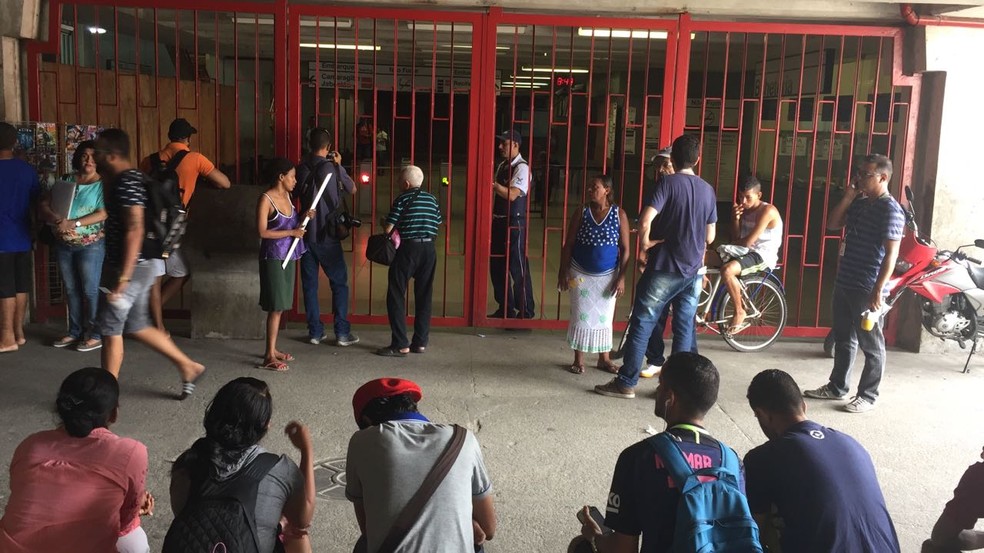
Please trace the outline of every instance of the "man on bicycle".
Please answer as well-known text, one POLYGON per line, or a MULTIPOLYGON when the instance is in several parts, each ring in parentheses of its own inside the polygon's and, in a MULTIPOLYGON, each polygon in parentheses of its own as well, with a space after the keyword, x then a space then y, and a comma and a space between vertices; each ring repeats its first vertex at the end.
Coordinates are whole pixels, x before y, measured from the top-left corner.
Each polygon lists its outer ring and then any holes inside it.
POLYGON ((723 263, 720 270, 721 277, 732 300, 735 311, 727 332, 731 334, 738 333, 748 327, 749 323, 745 321, 746 311, 743 304, 739 277, 775 267, 778 261, 778 251, 782 243, 783 233, 783 223, 777 207, 762 200, 762 187, 760 182, 755 176, 749 175, 739 184, 738 201, 732 208, 731 234, 732 238, 737 238, 733 243, 720 246, 717 250, 723 263))

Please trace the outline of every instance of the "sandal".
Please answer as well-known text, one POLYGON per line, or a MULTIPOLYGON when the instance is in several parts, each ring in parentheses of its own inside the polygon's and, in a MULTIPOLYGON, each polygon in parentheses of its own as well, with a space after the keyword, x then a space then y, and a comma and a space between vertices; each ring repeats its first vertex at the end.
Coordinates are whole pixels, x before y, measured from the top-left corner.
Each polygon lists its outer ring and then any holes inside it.
POLYGON ((607 372, 611 374, 619 374, 619 368, 614 362, 610 362, 606 363, 599 362, 596 366, 598 369, 607 372))
POLYGON ((585 370, 584 364, 573 363, 568 367, 568 371, 573 374, 583 374, 585 370))
POLYGON ((274 360, 257 366, 259 368, 269 370, 276 372, 286 372, 289 370, 289 366, 285 362, 278 360, 274 360))
POLYGON ((278 352, 277 355, 277 359, 284 362, 290 362, 295 360, 295 357, 288 353, 284 352, 278 352))
POLYGON ((206 372, 203 367, 203 369, 193 380, 189 381, 182 381, 182 390, 178 398, 181 402, 182 401, 193 395, 196 388, 196 385, 206 372))
POLYGON ((725 333, 726 335, 731 336, 737 334, 751 326, 751 324, 746 320, 737 325, 733 326, 729 326, 725 333))

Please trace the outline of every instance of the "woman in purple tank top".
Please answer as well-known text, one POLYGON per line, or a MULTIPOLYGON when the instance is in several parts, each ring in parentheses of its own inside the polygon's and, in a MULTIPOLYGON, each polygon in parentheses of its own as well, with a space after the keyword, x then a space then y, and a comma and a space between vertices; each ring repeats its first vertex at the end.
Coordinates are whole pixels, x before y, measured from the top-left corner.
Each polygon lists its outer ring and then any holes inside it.
MULTIPOLYGON (((294 290, 296 260, 306 251, 303 240, 299 242, 286 267, 282 266, 294 238, 303 238, 305 231, 300 225, 300 218, 290 199, 290 193, 296 185, 295 171, 292 163, 283 158, 275 158, 268 162, 263 171, 263 182, 270 188, 258 198, 256 215, 258 232, 261 239, 259 260, 260 278, 260 307, 267 312, 266 331, 266 349, 263 362, 259 367, 281 372, 289 369, 287 362, 293 360, 293 356, 275 349, 282 312, 292 306, 294 290)), ((308 215, 313 215, 313 209, 308 215)))

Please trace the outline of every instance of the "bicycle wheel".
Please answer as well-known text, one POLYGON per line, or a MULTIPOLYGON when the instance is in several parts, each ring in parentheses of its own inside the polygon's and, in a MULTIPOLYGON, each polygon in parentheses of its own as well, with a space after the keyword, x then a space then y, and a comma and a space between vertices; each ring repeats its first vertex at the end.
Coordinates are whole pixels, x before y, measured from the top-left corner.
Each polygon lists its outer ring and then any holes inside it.
MULTIPOLYGON (((779 337, 787 322, 787 304, 783 293, 775 283, 760 276, 754 276, 741 279, 748 297, 747 314, 745 321, 751 325, 736 334, 728 334, 722 328, 722 338, 734 349, 741 352, 749 352, 760 351, 772 345, 779 337)), ((731 320, 734 314, 734 304, 729 294, 725 294, 715 316, 715 320, 731 320)))

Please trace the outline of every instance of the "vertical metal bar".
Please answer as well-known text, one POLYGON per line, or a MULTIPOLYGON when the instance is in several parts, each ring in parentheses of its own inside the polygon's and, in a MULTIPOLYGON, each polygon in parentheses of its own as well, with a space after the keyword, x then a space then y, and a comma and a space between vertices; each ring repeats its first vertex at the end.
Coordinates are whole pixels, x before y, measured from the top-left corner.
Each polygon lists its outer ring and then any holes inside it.
MULTIPOLYGON (((288 79, 288 65, 300 65, 300 57, 289 57, 288 52, 288 41, 287 0, 280 0, 274 16, 275 25, 274 34, 274 80, 278 83, 291 83, 298 82, 288 79), (289 59, 298 60, 292 64, 285 63, 289 59)), ((289 133, 287 117, 287 91, 294 87, 286 87, 282 85, 273 87, 273 101, 274 105, 273 122, 275 146, 275 155, 280 156, 288 156, 288 139, 289 133)), ((300 102, 300 94, 294 97, 296 102, 300 102)))
POLYGON ((253 159, 254 181, 260 173, 259 160, 259 117, 261 112, 260 97, 260 85, 259 76, 260 72, 259 49, 259 14, 254 12, 254 75, 253 90, 254 94, 253 105, 253 159))
POLYGON ((235 84, 234 88, 235 104, 235 156, 236 178, 237 182, 241 182, 242 178, 241 173, 240 138, 241 134, 239 109, 240 101, 239 57, 239 38, 238 19, 233 18, 233 39, 234 61, 234 80, 235 84))

